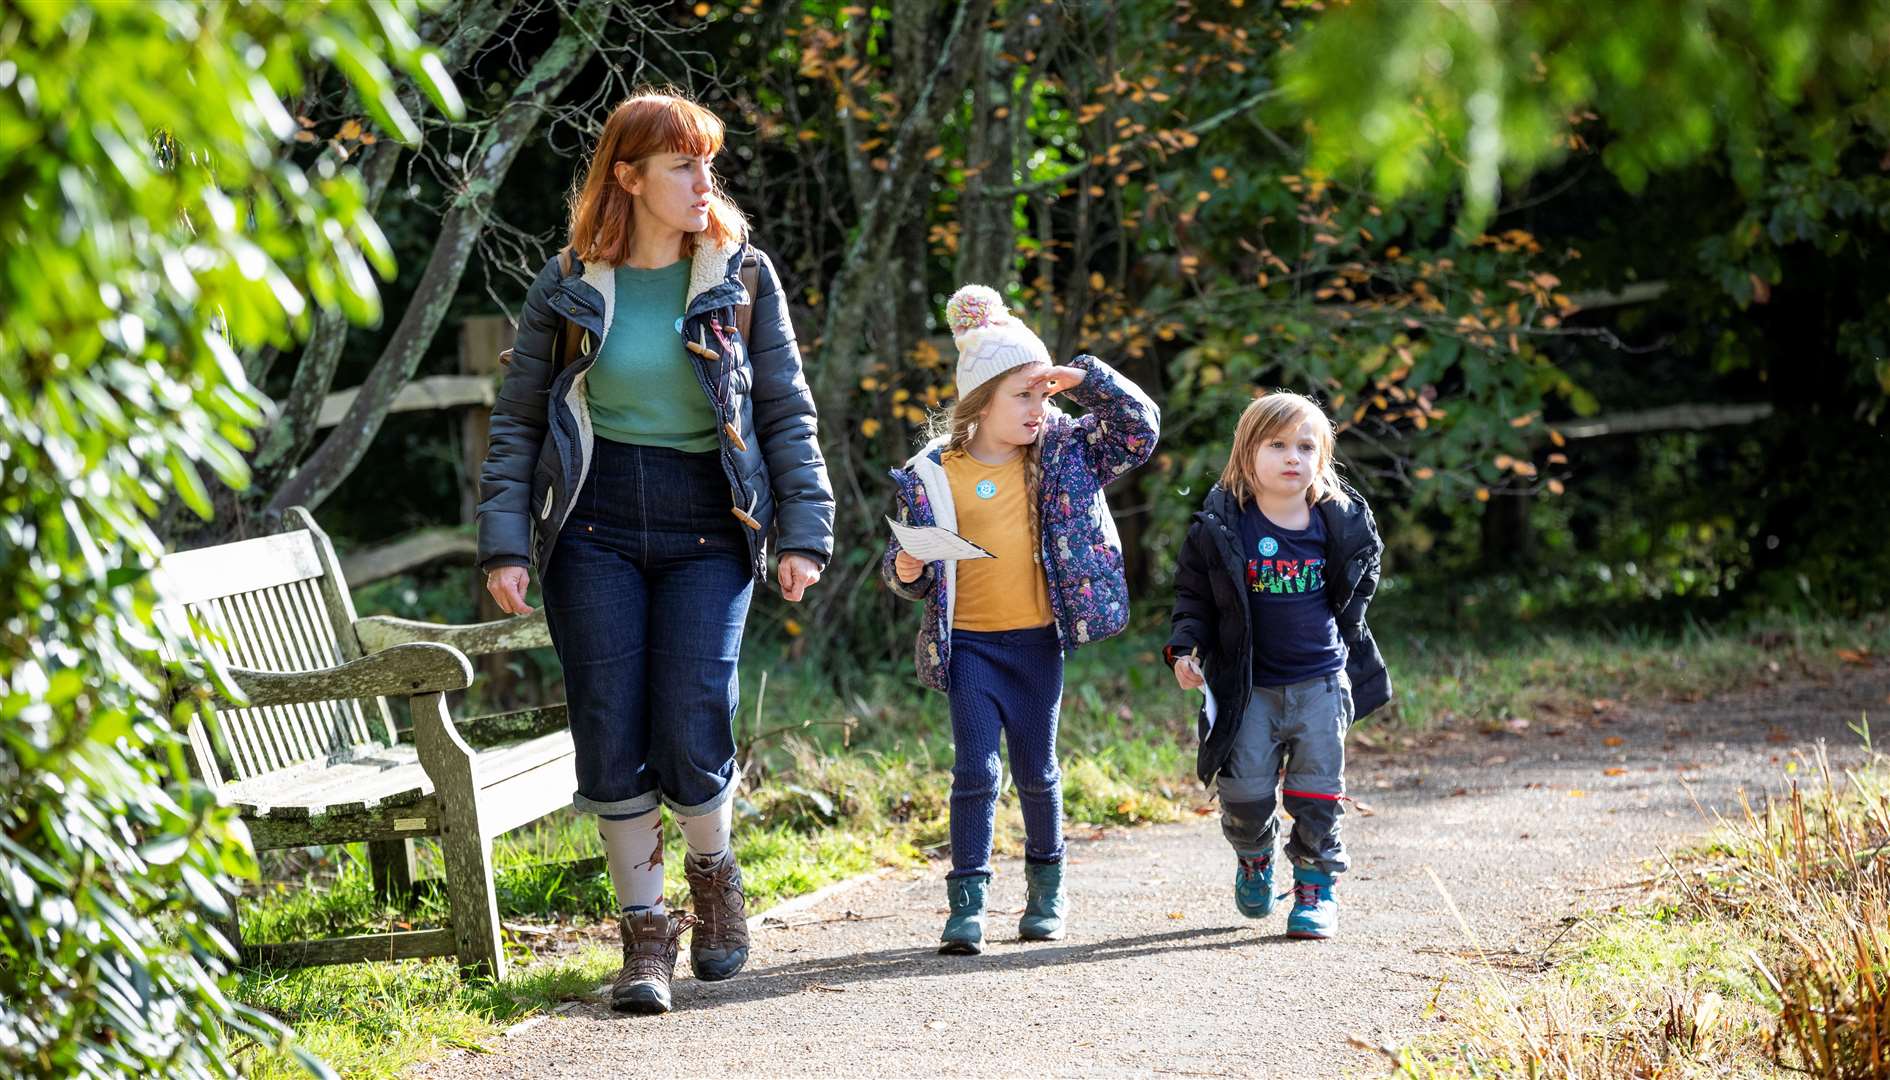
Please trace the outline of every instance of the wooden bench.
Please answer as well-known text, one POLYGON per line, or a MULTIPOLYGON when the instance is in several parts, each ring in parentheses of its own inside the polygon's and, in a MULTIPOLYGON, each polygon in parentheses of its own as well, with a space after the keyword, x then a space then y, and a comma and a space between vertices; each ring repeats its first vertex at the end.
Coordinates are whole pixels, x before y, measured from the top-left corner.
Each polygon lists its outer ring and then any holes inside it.
POLYGON ((493 879, 492 840, 569 805, 576 778, 563 705, 454 722, 445 696, 472 684, 469 656, 550 644, 542 614, 471 626, 427 624, 385 617, 358 618, 331 544, 306 511, 295 508, 279 534, 165 556, 157 573, 162 616, 228 672, 221 691, 212 672, 179 681, 179 693, 209 693, 211 723, 193 719, 189 728, 193 772, 242 813, 257 851, 365 841, 376 889, 385 897, 409 892, 414 878, 413 839, 436 836, 443 851, 450 927, 280 944, 243 944, 233 903, 224 929, 246 962, 290 967, 455 954, 464 972, 502 978, 506 971, 493 879), (400 742, 387 699, 406 698, 412 710, 412 742, 400 742), (495 735, 510 739, 502 745, 474 750, 495 735))

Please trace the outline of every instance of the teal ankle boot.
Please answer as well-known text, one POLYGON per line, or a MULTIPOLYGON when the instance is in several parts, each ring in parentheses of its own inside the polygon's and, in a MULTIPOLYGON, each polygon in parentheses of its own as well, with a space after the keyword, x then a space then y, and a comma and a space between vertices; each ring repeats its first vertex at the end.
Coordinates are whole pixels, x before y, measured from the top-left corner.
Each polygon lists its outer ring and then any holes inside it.
POLYGON ((981 874, 946 880, 950 913, 941 936, 940 953, 974 955, 983 952, 985 902, 989 876, 981 874))
POLYGON ((1294 867, 1294 889, 1295 903, 1288 917, 1287 937, 1320 940, 1329 939, 1336 934, 1338 918, 1338 905, 1333 896, 1334 876, 1313 869, 1294 867))
POLYGON ((1243 916, 1252 919, 1265 918, 1274 910, 1276 897, 1273 891, 1273 861, 1270 855, 1255 856, 1238 856, 1234 892, 1237 909, 1243 916))
POLYGON ((1052 941, 1063 939, 1066 904, 1062 891, 1063 862, 1059 861, 1054 863, 1026 863, 1027 902, 1018 927, 1019 938, 1026 941, 1052 941))

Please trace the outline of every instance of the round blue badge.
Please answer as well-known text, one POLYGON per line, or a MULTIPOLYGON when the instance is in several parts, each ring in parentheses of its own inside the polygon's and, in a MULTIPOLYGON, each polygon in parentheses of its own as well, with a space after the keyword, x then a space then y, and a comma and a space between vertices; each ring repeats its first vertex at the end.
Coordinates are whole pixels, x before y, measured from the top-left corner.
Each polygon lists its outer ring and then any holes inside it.
POLYGON ((988 479, 978 482, 974 490, 979 498, 987 500, 993 498, 997 492, 997 486, 994 481, 988 479))
POLYGON ((684 320, 682 317, 678 317, 675 322, 675 331, 680 334, 684 331, 684 320))
POLYGON ((1271 557, 1277 553, 1279 546, 1275 538, 1270 536, 1261 538, 1257 545, 1260 556, 1271 557))

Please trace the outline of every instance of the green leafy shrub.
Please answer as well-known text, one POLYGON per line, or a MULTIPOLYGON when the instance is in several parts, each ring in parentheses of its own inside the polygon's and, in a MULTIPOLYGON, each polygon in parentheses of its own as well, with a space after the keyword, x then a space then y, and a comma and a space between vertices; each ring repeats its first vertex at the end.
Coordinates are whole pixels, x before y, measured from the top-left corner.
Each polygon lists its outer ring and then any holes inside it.
POLYGON ((323 147, 292 154, 300 128, 280 102, 302 86, 301 66, 319 59, 334 66, 389 135, 412 140, 419 132, 393 93, 383 55, 395 58, 450 112, 459 107, 451 85, 412 34, 413 0, 364 5, 259 0, 243 4, 31 3, 0 6, 0 164, 7 194, 0 215, 0 612, 0 1059, 6 1076, 233 1076, 232 1033, 279 1042, 281 1025, 225 997, 229 943, 213 925, 234 879, 256 871, 242 826, 187 774, 183 730, 198 699, 188 693, 174 712, 160 657, 190 654, 154 624, 155 519, 171 499, 206 517, 212 505, 202 469, 231 486, 245 482, 249 431, 264 421, 267 402, 251 389, 237 350, 292 347, 318 304, 369 321, 380 313, 370 266, 388 276, 392 264, 355 181, 323 147))

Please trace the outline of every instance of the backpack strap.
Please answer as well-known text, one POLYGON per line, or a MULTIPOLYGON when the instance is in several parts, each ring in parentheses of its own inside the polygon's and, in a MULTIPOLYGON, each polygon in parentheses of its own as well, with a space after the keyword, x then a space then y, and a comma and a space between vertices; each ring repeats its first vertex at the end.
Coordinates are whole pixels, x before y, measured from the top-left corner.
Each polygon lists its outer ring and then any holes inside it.
MULTIPOLYGON (((579 350, 581 328, 574 322, 564 318, 561 323, 559 358, 559 371, 569 367, 576 361, 579 350)), ((572 258, 569 246, 559 251, 558 259, 561 276, 570 276, 572 270, 572 258)))
POLYGON ((735 318, 738 330, 744 342, 749 342, 752 323, 753 303, 759 288, 759 261, 753 254, 745 256, 738 273, 739 278, 748 297, 748 302, 735 306, 735 318))
MULTIPOLYGON (((581 327, 565 318, 561 323, 558 361, 559 371, 575 362, 579 351, 581 327)), ((558 253, 560 276, 569 276, 572 268, 571 255, 568 247, 558 253)), ((500 353, 498 358, 502 367, 510 366, 514 358, 514 349, 509 347, 500 353)))

